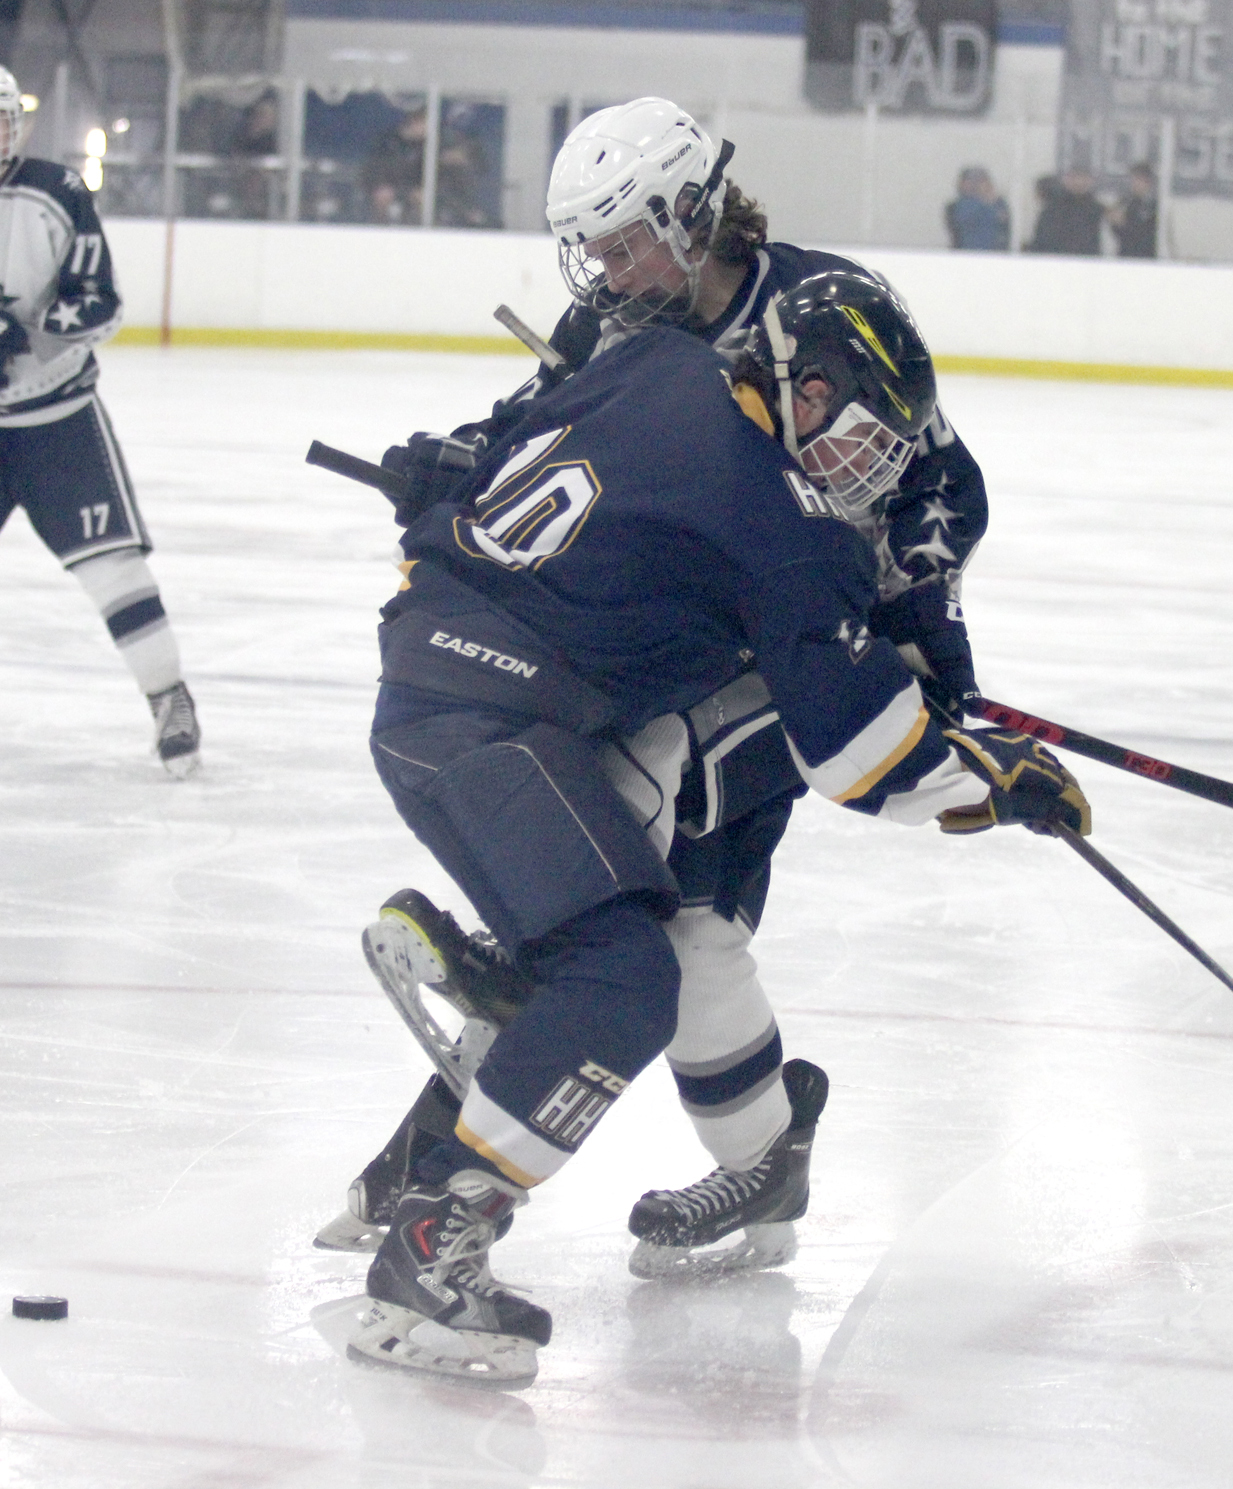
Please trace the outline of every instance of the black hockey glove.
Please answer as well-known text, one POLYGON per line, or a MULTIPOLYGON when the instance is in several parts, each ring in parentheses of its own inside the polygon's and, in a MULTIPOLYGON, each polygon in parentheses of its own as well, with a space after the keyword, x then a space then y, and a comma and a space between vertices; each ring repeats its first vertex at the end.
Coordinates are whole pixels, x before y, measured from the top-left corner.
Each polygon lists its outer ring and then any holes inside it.
MULTIPOLYGON (((935 581, 911 588, 892 600, 874 606, 870 616, 870 629, 873 634, 886 637, 898 648, 914 647, 938 685, 932 690, 945 711, 962 721, 964 707, 981 697, 975 678, 971 650, 959 602, 951 600, 943 583, 935 581)), ((915 659, 910 652, 905 659, 915 672, 915 659)))
POLYGON ((964 765, 990 783, 990 797, 983 810, 969 815, 959 811, 945 811, 938 817, 943 832, 958 833, 981 831, 997 825, 1023 825, 1035 832, 1049 835, 1052 823, 1062 822, 1084 837, 1091 833, 1090 806, 1075 778, 1040 741, 1020 733, 994 729, 975 729, 970 731, 946 730, 944 735, 956 748, 964 765))
POLYGON ((476 463, 476 453, 470 445, 446 435, 417 432, 404 444, 390 447, 382 457, 381 465, 403 477, 406 484, 406 494, 395 507, 395 521, 402 527, 407 527, 438 501, 447 500, 476 463))
POLYGON ((8 369, 10 361, 13 357, 28 351, 30 346, 27 331, 14 317, 0 310, 0 390, 7 388, 9 381, 8 369))

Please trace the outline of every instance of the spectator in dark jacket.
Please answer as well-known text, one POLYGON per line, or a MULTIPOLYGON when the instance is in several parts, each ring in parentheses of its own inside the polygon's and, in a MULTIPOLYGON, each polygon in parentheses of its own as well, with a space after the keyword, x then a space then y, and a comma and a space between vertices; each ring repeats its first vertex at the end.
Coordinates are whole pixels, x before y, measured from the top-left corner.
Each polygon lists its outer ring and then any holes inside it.
POLYGON ((361 182, 368 198, 370 214, 374 222, 420 225, 423 211, 423 190, 428 119, 426 107, 421 106, 405 112, 395 124, 378 137, 364 162, 361 172, 361 182))
POLYGON ((1041 204, 1033 239, 1024 247, 1030 252, 1095 256, 1100 254, 1100 230, 1105 211, 1095 196, 1093 178, 1088 172, 1072 167, 1059 177, 1041 177, 1035 187, 1041 204))
POLYGON ((1157 254, 1157 198, 1155 173, 1148 162, 1140 162, 1131 167, 1129 193, 1108 214, 1111 227, 1117 239, 1119 257, 1155 258, 1157 254))
POLYGON ((968 166, 961 171, 957 184, 957 198, 945 207, 945 219, 952 248, 962 250, 1005 251, 1009 248, 1010 216, 1007 204, 998 194, 988 170, 980 166, 968 166))

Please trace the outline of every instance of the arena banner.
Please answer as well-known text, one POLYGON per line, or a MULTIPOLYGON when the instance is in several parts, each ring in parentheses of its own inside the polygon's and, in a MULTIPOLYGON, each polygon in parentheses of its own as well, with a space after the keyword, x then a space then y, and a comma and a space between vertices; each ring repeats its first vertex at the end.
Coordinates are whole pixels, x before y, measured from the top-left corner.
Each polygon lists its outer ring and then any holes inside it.
POLYGON ((1087 0, 1073 7, 1068 36, 1059 147, 1059 165, 1087 170, 1103 181, 1124 179, 1131 165, 1145 160, 1160 170, 1166 120, 1173 120, 1173 166, 1170 188, 1174 194, 1233 197, 1233 0, 1087 0))
POLYGON ((864 110, 871 104, 891 114, 979 115, 987 109, 991 100, 998 16, 996 0, 807 0, 805 94, 814 107, 831 110, 864 110))

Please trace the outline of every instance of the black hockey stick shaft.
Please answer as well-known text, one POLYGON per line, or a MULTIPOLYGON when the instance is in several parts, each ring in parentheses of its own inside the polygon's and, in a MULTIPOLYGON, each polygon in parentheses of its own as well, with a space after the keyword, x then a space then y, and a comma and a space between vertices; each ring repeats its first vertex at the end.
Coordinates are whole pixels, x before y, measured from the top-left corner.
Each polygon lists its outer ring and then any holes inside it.
POLYGON ((396 506, 407 496, 406 481, 399 474, 315 440, 311 444, 305 458, 306 463, 317 466, 379 490, 396 506))
POLYGON ((1233 807, 1233 783, 1160 760, 1022 711, 987 698, 965 704, 966 711, 989 723, 1027 734, 1044 742, 1222 805, 1233 807))
POLYGON ((1131 881, 1076 831, 1063 823, 1052 823, 1052 832, 1065 842, 1144 914, 1153 921, 1229 989, 1233 991, 1233 977, 1200 947, 1166 914, 1131 881))

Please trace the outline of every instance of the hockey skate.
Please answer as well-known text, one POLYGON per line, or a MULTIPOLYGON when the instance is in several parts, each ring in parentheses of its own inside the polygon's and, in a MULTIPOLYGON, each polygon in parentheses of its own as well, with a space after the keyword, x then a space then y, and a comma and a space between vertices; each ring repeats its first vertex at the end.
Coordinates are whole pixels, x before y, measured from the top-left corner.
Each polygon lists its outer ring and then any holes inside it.
MULTIPOLYGON (((350 1185, 347 1198, 347 1209, 319 1230, 312 1244, 319 1249, 354 1252, 373 1252, 378 1249, 404 1191, 410 1183, 415 1159, 441 1140, 438 1134, 421 1129, 416 1120, 420 1108, 437 1096, 438 1076, 427 1087, 414 1108, 406 1115, 388 1144, 350 1185)), ((443 1132, 450 1132, 457 1111, 456 1102, 446 1106, 446 1101, 441 1101, 442 1115, 449 1121, 443 1132)))
MULTIPOLYGON (((381 986, 438 1071, 386 1147, 349 1186, 347 1208, 319 1230, 313 1244, 320 1249, 368 1253, 377 1250, 411 1176, 415 1159, 452 1133, 461 1100, 472 1075, 496 1033, 530 999, 534 990, 490 936, 464 933, 450 914, 439 910, 420 892, 408 888, 390 897, 381 908, 379 920, 362 934, 365 955, 381 986), (421 986, 428 987, 464 1020, 460 1036, 452 1036, 431 1016, 420 995, 421 986)), ((501 1236, 512 1222, 512 1215, 502 1222, 501 1236)))
POLYGON ((439 910, 425 896, 410 888, 390 897, 381 908, 379 920, 363 932, 363 948, 371 970, 418 1042, 460 1101, 464 1097, 471 1078, 499 1029, 509 1022, 535 991, 492 938, 464 933, 450 914, 439 910), (428 987, 465 1021, 460 1034, 449 1034, 425 1006, 419 991, 428 987))
POLYGON ((791 1124, 754 1168, 741 1171, 719 1167, 701 1181, 680 1190, 646 1192, 632 1209, 628 1227, 639 1242, 628 1262, 631 1273, 642 1280, 695 1277, 757 1270, 784 1264, 796 1256, 795 1222, 805 1214, 809 1199, 809 1163, 817 1123, 828 1094, 828 1079, 821 1069, 799 1058, 784 1065, 783 1076, 792 1111, 791 1124), (741 1230, 744 1237, 723 1248, 717 1244, 741 1230))
POLYGON ((478 1170, 462 1170, 443 1187, 417 1185, 405 1194, 368 1274, 367 1290, 372 1305, 347 1349, 350 1358, 437 1379, 511 1390, 532 1384, 537 1372, 537 1348, 549 1342, 552 1325, 548 1312, 505 1289, 491 1275, 487 1258, 499 1225, 526 1196, 525 1191, 478 1170))
POLYGON ((146 696, 155 722, 154 749, 168 773, 181 780, 191 775, 200 767, 200 730, 191 693, 182 681, 164 690, 146 696))
MULTIPOLYGON (((346 1210, 319 1230, 312 1244, 319 1249, 354 1252, 376 1252, 403 1194, 412 1183, 416 1160, 452 1134, 460 1105, 440 1075, 433 1076, 382 1151, 365 1168, 349 1187, 346 1210)), ((501 1223, 506 1229, 512 1222, 512 1214, 501 1223)))

